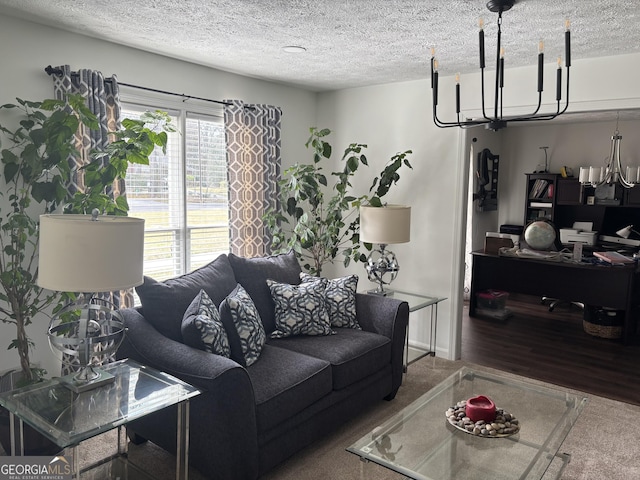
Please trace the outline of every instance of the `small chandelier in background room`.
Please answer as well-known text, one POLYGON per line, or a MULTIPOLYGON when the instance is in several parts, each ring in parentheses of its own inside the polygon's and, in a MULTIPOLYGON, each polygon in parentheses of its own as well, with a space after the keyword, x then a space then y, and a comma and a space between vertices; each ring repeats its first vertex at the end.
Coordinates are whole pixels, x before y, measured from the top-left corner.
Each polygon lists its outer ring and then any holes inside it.
POLYGON ((618 126, 619 120, 619 111, 617 114, 615 131, 611 138, 611 147, 609 157, 606 158, 607 164, 603 167, 580 167, 579 180, 581 184, 597 187, 603 185, 611 185, 619 182, 625 188, 629 188, 633 187, 640 182, 640 166, 627 166, 625 171, 623 171, 621 162, 620 151, 621 141, 622 137, 619 132, 618 126))
POLYGON ((544 56, 544 41, 539 41, 537 89, 538 93, 538 107, 531 113, 526 115, 503 117, 503 98, 505 54, 501 44, 501 35, 502 13, 508 10, 515 4, 515 0, 490 0, 487 4, 487 8, 494 13, 498 13, 498 21, 495 87, 494 99, 493 116, 488 115, 485 106, 485 80, 484 76, 485 64, 485 52, 483 23, 480 19, 479 44, 479 57, 481 73, 482 118, 460 121, 460 75, 456 73, 455 80, 456 111, 457 119, 453 122, 441 121, 437 115, 438 91, 438 62, 435 57, 435 49, 431 49, 431 82, 433 98, 433 118, 435 125, 441 128, 458 127, 463 128, 484 125, 489 129, 496 131, 506 127, 508 122, 551 120, 565 112, 569 104, 569 73, 571 64, 570 45, 570 25, 569 20, 565 20, 565 64, 567 77, 565 105, 561 107, 562 89, 562 59, 558 56, 558 66, 556 76, 556 99, 557 107, 555 112, 545 113, 539 113, 542 103, 544 56))

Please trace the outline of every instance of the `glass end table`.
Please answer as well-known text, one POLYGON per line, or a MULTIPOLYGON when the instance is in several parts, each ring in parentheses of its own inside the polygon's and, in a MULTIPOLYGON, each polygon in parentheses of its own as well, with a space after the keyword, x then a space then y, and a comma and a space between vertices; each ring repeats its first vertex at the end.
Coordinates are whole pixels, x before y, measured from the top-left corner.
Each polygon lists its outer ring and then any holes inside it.
MULTIPOLYGON (((410 364, 415 362, 426 356, 435 356, 436 352, 437 329, 438 319, 438 304, 448 298, 440 297, 423 294, 412 293, 390 289, 385 289, 388 297, 408 302, 410 313, 429 307, 430 308, 429 343, 428 350, 420 350, 419 354, 409 359, 409 323, 407 326, 405 344, 404 367, 404 372, 406 373, 410 364)), ((372 295, 376 295, 376 292, 365 292, 372 295)))
POLYGON ((467 368, 462 368, 355 443, 347 449, 365 461, 374 462, 412 479, 429 480, 510 480, 517 479, 538 480, 559 479, 570 458, 568 454, 558 452, 561 445, 587 403, 587 398, 562 389, 528 382, 518 377, 477 371, 467 368), (461 431, 449 423, 445 416, 446 411, 459 402, 478 395, 486 395, 494 401, 497 407, 505 410, 519 419, 520 429, 515 435, 498 438, 485 438, 461 431))
MULTIPOLYGON (((188 473, 189 400, 201 393, 198 389, 172 376, 141 364, 128 358, 109 364, 102 368, 115 376, 113 383, 84 392, 77 393, 64 386, 57 378, 11 391, 0 395, 0 404, 9 411, 11 428, 11 455, 23 455, 23 423, 25 422, 63 449, 72 448, 75 478, 80 478, 77 449, 80 442, 118 427, 118 454, 112 458, 120 462, 126 458, 128 441, 121 427, 132 421, 173 405, 178 407, 176 470, 176 478, 187 480, 188 473), (19 442, 15 443, 16 416, 19 442)), ((132 478, 142 478, 132 465, 131 470, 132 478)), ((104 460, 95 468, 104 468, 104 460)), ((120 473, 122 468, 113 468, 120 473)))

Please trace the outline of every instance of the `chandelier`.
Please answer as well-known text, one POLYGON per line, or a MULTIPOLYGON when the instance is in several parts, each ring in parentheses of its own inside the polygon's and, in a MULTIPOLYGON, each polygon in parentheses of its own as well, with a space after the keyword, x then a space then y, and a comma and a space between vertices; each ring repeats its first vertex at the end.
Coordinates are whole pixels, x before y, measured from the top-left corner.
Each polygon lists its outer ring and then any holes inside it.
POLYGON ((506 127, 508 122, 516 122, 550 120, 560 115, 566 111, 569 104, 569 73, 571 64, 570 47, 570 20, 565 20, 565 64, 567 77, 566 88, 566 98, 564 106, 561 106, 562 88, 562 59, 558 56, 558 66, 556 76, 556 100, 557 106, 555 112, 539 113, 542 102, 544 62, 544 41, 539 41, 537 81, 538 101, 536 109, 528 115, 503 117, 503 103, 504 71, 505 65, 504 50, 501 44, 501 35, 502 13, 508 10, 515 4, 515 0, 490 0, 487 4, 487 8, 494 13, 498 13, 497 27, 498 25, 493 115, 488 114, 485 104, 485 53, 483 23, 480 19, 479 42, 479 57, 481 73, 482 118, 460 121, 460 75, 456 73, 455 80, 456 114, 457 120, 453 122, 441 121, 437 115, 438 91, 438 62, 435 57, 435 49, 431 49, 431 83, 433 98, 433 118, 435 125, 441 128, 457 127, 464 128, 483 125, 488 129, 496 131, 506 127))
POLYGON ((580 183, 594 187, 619 183, 625 188, 631 188, 640 182, 640 168, 637 166, 627 166, 625 174, 622 167, 620 152, 620 148, 622 137, 618 129, 619 119, 619 111, 617 114, 615 131, 611 138, 610 156, 606 159, 607 163, 605 167, 581 167, 579 178, 580 183))

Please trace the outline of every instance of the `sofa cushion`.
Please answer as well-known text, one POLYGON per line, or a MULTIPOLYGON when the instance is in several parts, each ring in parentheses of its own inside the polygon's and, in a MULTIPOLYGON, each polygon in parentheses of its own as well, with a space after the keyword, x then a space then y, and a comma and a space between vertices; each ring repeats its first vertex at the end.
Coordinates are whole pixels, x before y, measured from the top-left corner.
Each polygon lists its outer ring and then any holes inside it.
POLYGON ((263 324, 267 333, 271 333, 275 329, 274 304, 266 282, 267 278, 283 283, 296 284, 300 282, 299 276, 301 269, 294 252, 290 251, 286 254, 252 258, 244 258, 229 253, 229 260, 236 278, 237 282, 241 284, 254 301, 263 324))
POLYGON ((327 361, 311 357, 286 349, 282 349, 269 345, 265 345, 259 362, 247 368, 253 386, 257 412, 258 426, 258 431, 263 432, 277 425, 311 405, 332 391, 331 366, 327 361))
POLYGON ((146 276, 142 285, 135 288, 141 302, 144 316, 160 333, 176 341, 182 341, 181 324, 186 309, 201 289, 205 290, 216 306, 234 289, 237 283, 227 256, 223 254, 208 264, 187 274, 160 282, 146 276))
POLYGON ((389 338, 375 333, 348 328, 335 328, 336 335, 328 336, 299 336, 280 339, 270 340, 268 344, 290 350, 330 362, 332 370, 333 388, 337 390, 344 388, 378 371, 391 363, 391 342, 389 338))
POLYGON ((234 290, 230 293, 220 305, 219 309, 220 317, 228 332, 231 351, 231 358, 246 367, 255 363, 260 356, 266 339, 265 331, 258 312, 251 298, 239 283, 234 290))
POLYGON ((230 356, 230 348, 226 330, 220 319, 218 309, 204 290, 201 290, 187 309, 183 318, 181 326, 181 331, 183 339, 183 343, 192 347, 229 358, 230 356))
POLYGON ((267 284, 270 290, 275 306, 275 330, 270 334, 270 338, 281 338, 296 335, 330 335, 332 332, 325 301, 325 290, 326 280, 316 278, 315 281, 297 285, 283 284, 267 278, 267 284))
MULTIPOLYGON (((358 276, 354 274, 348 276, 335 279, 326 279, 325 300, 326 307, 329 315, 331 325, 334 327, 361 328, 357 321, 356 302, 356 295, 358 280, 358 276)), ((302 283, 315 281, 318 278, 303 272, 299 275, 302 283)))

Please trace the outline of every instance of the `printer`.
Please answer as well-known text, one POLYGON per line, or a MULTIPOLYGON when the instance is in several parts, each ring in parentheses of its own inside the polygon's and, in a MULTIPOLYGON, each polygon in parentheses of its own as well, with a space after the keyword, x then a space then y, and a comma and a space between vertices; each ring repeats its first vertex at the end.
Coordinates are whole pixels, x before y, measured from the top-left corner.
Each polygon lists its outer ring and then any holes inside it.
POLYGON ((574 222, 572 228, 568 229, 560 229, 560 240, 562 244, 567 244, 582 243, 586 245, 592 246, 596 244, 597 236, 597 232, 592 231, 593 226, 593 222, 574 222))

